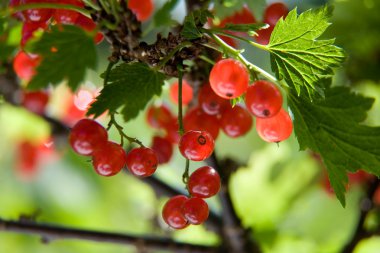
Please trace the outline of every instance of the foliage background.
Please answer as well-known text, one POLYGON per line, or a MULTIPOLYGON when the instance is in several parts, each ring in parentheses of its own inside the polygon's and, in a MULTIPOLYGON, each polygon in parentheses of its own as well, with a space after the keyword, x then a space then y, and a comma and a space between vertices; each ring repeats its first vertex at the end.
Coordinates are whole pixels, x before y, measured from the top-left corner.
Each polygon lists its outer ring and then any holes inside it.
MULTIPOLYGON (((159 216, 165 198, 156 195, 152 189, 142 181, 124 173, 111 178, 100 177, 95 174, 88 159, 77 156, 66 146, 63 139, 58 145, 60 153, 56 159, 47 159, 40 167, 37 175, 33 181, 22 181, 14 170, 17 158, 14 144, 24 139, 38 141, 49 135, 49 126, 43 121, 23 109, 1 104, 0 113, 0 217, 17 220, 21 214, 31 214, 39 210, 38 221, 56 223, 75 227, 140 234, 172 234, 177 240, 206 244, 215 244, 219 239, 212 233, 207 231, 201 226, 192 226, 186 230, 173 232, 168 230, 159 216)), ((353 232, 358 215, 358 201, 363 192, 359 186, 350 187, 347 197, 347 207, 343 208, 335 197, 326 193, 321 183, 324 171, 308 152, 298 152, 298 145, 294 136, 279 145, 263 143, 253 129, 245 138, 229 139, 222 133, 216 144, 216 154, 221 157, 230 157, 246 165, 235 174, 231 180, 230 188, 237 211, 245 226, 253 228, 256 237, 266 252, 281 253, 319 253, 337 252, 353 232)), ((328 31, 329 35, 337 38, 338 45, 344 47, 350 56, 344 68, 340 70, 336 78, 336 84, 353 86, 358 92, 377 98, 366 122, 371 125, 380 125, 380 89, 379 82, 380 46, 378 42, 380 38, 380 3, 376 0, 336 0, 329 2, 335 6, 332 24, 328 31)), ((78 241, 53 241, 45 246, 38 237, 0 233, 0 252, 95 252, 135 252, 136 248, 107 244, 78 241)), ((177 152, 171 163, 159 168, 157 176, 182 190, 181 176, 185 161, 177 152)), ((130 136, 136 136, 144 142, 149 144, 154 133, 145 123, 144 112, 138 118, 126 124, 125 129, 130 136)), ((359 244, 354 253, 366 253, 377 252, 380 247, 380 237, 373 237, 359 244)), ((254 50, 247 50, 246 57, 270 72, 268 54, 254 50)), ((61 115, 62 95, 65 88, 59 87, 48 110, 53 115, 61 115)), ((318 0, 303 1, 286 1, 291 9, 296 5, 300 11, 326 3, 318 0)), ((104 43, 98 48, 100 59, 107 59, 108 45, 104 43)), ((97 71, 89 73, 88 78, 95 85, 101 84, 97 71)), ((184 14, 181 1, 173 13, 180 21, 184 14)), ((215 200, 209 200, 213 209, 218 213, 219 205, 215 200)), ((98 64, 99 73, 105 69, 106 61, 98 64)), ((119 137, 116 132, 111 132, 111 139, 117 141, 119 137)), ((169 83, 164 86, 164 99, 167 98, 169 83)), ((200 163, 191 163, 191 169, 198 167, 200 163)), ((156 1, 157 6, 164 1, 156 1)), ((176 106, 171 105, 174 112, 176 106)))

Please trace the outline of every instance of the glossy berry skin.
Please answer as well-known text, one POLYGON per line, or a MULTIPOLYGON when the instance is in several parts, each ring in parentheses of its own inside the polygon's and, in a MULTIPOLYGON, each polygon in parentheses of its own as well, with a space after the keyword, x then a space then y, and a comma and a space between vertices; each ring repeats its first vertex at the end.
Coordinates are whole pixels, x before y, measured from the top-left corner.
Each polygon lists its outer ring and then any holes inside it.
POLYGON ((232 59, 224 59, 217 62, 213 67, 210 73, 209 80, 211 87, 217 95, 221 97, 226 99, 230 99, 235 98, 240 96, 247 90, 248 86, 249 78, 249 74, 243 64, 236 60, 232 59))
POLYGON ((279 142, 287 139, 291 135, 293 128, 292 120, 287 112, 282 108, 276 115, 270 118, 256 118, 256 128, 257 132, 262 139, 267 142, 279 142))
POLYGON ((258 36, 254 38, 256 38, 256 42, 262 45, 266 45, 269 44, 270 40, 271 34, 274 28, 274 26, 270 26, 270 27, 256 31, 256 32, 258 35, 258 36))
POLYGON ((71 130, 69 137, 69 141, 74 151, 78 154, 88 156, 92 155, 95 150, 100 148, 104 150, 104 146, 106 145, 108 136, 106 129, 101 125, 93 120, 87 119, 83 119, 78 121, 71 130))
MULTIPOLYGON (((54 20, 59 24, 74 24, 79 16, 81 14, 75 11, 64 9, 55 9, 53 15, 54 20)), ((71 5, 79 7, 84 7, 84 5, 82 1, 80 0, 59 0, 59 3, 62 4, 71 5)))
POLYGON ((221 128, 227 136, 234 138, 242 136, 246 134, 251 128, 253 123, 253 119, 249 112, 244 108, 239 105, 234 106, 236 107, 230 107, 224 110, 224 111, 221 116, 220 124, 221 128))
POLYGON ((190 198, 185 201, 183 205, 182 210, 184 216, 190 224, 197 225, 201 224, 206 220, 207 220, 209 213, 209 209, 207 203, 201 198, 193 197, 195 198, 190 198))
POLYGON ((199 91, 198 98, 198 103, 199 105, 206 114, 212 115, 216 115, 220 113, 226 108, 230 105, 229 100, 225 99, 222 98, 215 93, 212 89, 209 84, 204 84, 199 91))
POLYGON ((247 92, 245 98, 245 103, 248 109, 254 116, 262 118, 268 118, 272 117, 278 113, 282 107, 283 99, 282 95, 280 91, 277 86, 267 81, 259 80, 261 81, 257 81, 247 89, 247 92))
POLYGON ((173 144, 166 138, 165 138, 158 136, 154 136, 153 138, 152 147, 151 145, 152 150, 156 153, 158 159, 158 163, 161 164, 163 164, 169 162, 173 154, 173 144))
POLYGON ((38 65, 40 61, 39 57, 35 55, 30 55, 26 53, 23 51, 19 51, 15 57, 13 63, 13 68, 17 76, 21 79, 29 82, 36 73, 35 69, 38 65))
POLYGON ((30 111, 40 115, 44 114, 47 105, 49 100, 49 95, 47 92, 41 91, 33 91, 31 92, 25 92, 23 95, 21 104, 27 109, 30 111))
MULTIPOLYGON (((183 79, 182 86, 182 105, 188 105, 191 101, 193 97, 193 90, 191 86, 184 80, 183 79)), ((178 92, 179 86, 178 82, 176 82, 171 85, 169 94, 172 101, 176 104, 178 104, 178 92)))
POLYGON ((126 153, 122 146, 114 142, 108 141, 101 147, 100 147, 93 152, 93 166, 97 174, 104 176, 112 176, 116 174, 121 171, 121 169, 125 167, 126 161, 126 153))
POLYGON ((163 104, 159 106, 151 105, 148 109, 146 115, 146 119, 149 125, 153 128, 165 128, 169 125, 173 123, 174 116, 173 115, 170 110, 168 106, 164 104, 163 104))
POLYGON ((264 23, 266 23, 272 26, 275 26, 278 21, 281 17, 285 18, 289 11, 287 7, 284 3, 280 2, 269 4, 265 10, 264 17, 264 23))
MULTIPOLYGON (((36 22, 38 23, 45 22, 51 18, 53 11, 52 9, 42 8, 44 9, 31 9, 25 10, 22 12, 24 17, 25 17, 26 22, 36 22)), ((20 4, 26 4, 41 3, 45 3, 50 1, 44 0, 21 0, 20 4)))
POLYGON ((148 20, 152 14, 153 13, 154 5, 152 0, 129 0, 128 3, 128 8, 136 15, 137 19, 138 20, 142 22, 148 20))
POLYGON ((158 158, 156 154, 152 149, 143 147, 139 147, 141 148, 135 148, 130 151, 127 155, 127 167, 130 172, 134 175, 140 177, 146 177, 151 175, 156 171, 158 164, 158 158))
POLYGON ((162 211, 162 215, 163 219, 167 225, 168 224, 171 228, 177 229, 181 229, 186 228, 189 224, 187 220, 184 216, 182 210, 183 205, 188 199, 186 196, 182 195, 178 195, 169 199, 164 206, 162 211))
POLYGON ((46 22, 38 22, 40 23, 34 22, 24 22, 23 24, 22 31, 22 35, 20 45, 21 43, 21 47, 24 47, 28 41, 34 37, 33 35, 34 33, 35 32, 40 29, 45 30, 47 27, 48 26, 46 22))
POLYGON ((212 153, 214 149, 214 140, 209 132, 203 131, 199 131, 193 130, 185 133, 181 138, 179 144, 179 149, 182 155, 186 158, 193 161, 202 161, 208 158, 212 153))
POLYGON ((216 195, 219 191, 221 186, 221 182, 219 174, 216 170, 209 166, 205 166, 200 168, 199 168, 192 173, 189 178, 188 182, 188 186, 190 194, 194 197, 204 198, 208 198, 216 195))
POLYGON ((216 115, 210 115, 205 113, 202 109, 198 107, 194 107, 186 113, 184 119, 183 119, 185 131, 196 130, 201 130, 209 132, 212 136, 214 140, 218 138, 219 132, 219 120, 216 115))

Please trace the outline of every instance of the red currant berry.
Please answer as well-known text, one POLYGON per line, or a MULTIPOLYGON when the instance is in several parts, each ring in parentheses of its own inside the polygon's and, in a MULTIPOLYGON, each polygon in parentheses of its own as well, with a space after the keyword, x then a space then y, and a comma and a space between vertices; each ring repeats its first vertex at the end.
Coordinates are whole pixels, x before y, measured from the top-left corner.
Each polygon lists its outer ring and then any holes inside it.
MULTIPOLYGON (((25 10, 24 9, 23 14, 27 22, 29 21, 32 22, 39 22, 37 23, 45 22, 51 18, 53 11, 52 9, 44 8, 40 9, 31 9, 25 10)), ((30 4, 45 3, 48 1, 46 0, 21 0, 21 4, 30 4)))
POLYGON ((257 132, 261 138, 265 141, 270 142, 279 142, 287 139, 291 135, 293 128, 293 124, 291 119, 288 113, 282 108, 276 115, 270 118, 256 118, 256 128, 257 132))
POLYGON ((245 109, 242 107, 238 105, 236 105, 236 106, 232 108, 230 107, 224 110, 224 111, 221 116, 220 124, 221 128, 227 136, 234 138, 245 135, 251 128, 253 123, 253 119, 249 112, 245 109))
POLYGON ((182 209, 183 205, 188 198, 186 196, 182 195, 177 195, 168 200, 164 206, 162 212, 162 216, 166 224, 175 229, 181 229, 186 228, 189 224, 182 212, 182 209))
POLYGON ((47 27, 47 23, 45 22, 24 22, 22 28, 22 34, 21 43, 21 47, 24 47, 28 41, 34 37, 34 32, 35 32, 40 29, 45 30, 47 27))
POLYGON ((130 151, 127 155, 127 167, 128 169, 133 175, 141 177, 146 177, 151 175, 156 171, 158 164, 158 158, 156 154, 152 149, 143 147, 139 147, 141 148, 135 148, 130 151))
MULTIPOLYGON (((191 101, 193 97, 193 90, 191 86, 184 80, 183 79, 182 86, 182 104, 185 105, 189 104, 191 101)), ((178 92, 179 86, 178 82, 176 82, 172 84, 170 88, 170 97, 172 101, 176 104, 178 104, 178 92)))
POLYGON ((181 138, 179 144, 179 148, 182 155, 186 158, 193 161, 202 161, 209 157, 212 153, 214 149, 214 140, 209 132, 203 131, 197 131, 193 130, 185 133, 181 138))
MULTIPOLYGON (((95 30, 97 25, 96 24, 93 20, 81 14, 80 14, 77 19, 76 18, 75 24, 79 26, 85 30, 90 32, 95 30)), ((98 44, 104 39, 104 36, 102 32, 97 32, 94 39, 95 43, 98 44)))
POLYGON ((158 137, 160 136, 156 136, 154 137, 153 138, 152 149, 156 154, 158 158, 158 162, 159 164, 163 164, 169 162, 173 154, 173 146, 171 142, 166 138, 158 137))
POLYGON ((216 115, 211 115, 207 114, 200 109, 199 107, 195 107, 188 111, 183 119, 185 131, 196 130, 201 130, 209 132, 212 136, 214 140, 218 137, 219 133, 219 120, 216 115))
POLYGON ((128 8, 136 15, 137 19, 138 20, 142 22, 147 20, 148 19, 149 19, 153 12, 154 6, 153 1, 151 0, 129 0, 128 3, 128 8))
POLYGON ((220 113, 227 107, 230 105, 229 101, 226 99, 224 99, 217 95, 216 94, 211 88, 209 84, 204 84, 199 91, 198 97, 198 101, 199 105, 206 114, 212 115, 216 115, 220 113))
POLYGON ((104 176, 112 176, 116 174, 121 171, 121 169, 125 167, 126 161, 126 153, 122 146, 114 142, 108 141, 100 147, 93 152, 93 166, 97 174, 104 176))
MULTIPOLYGON (((95 150, 100 148, 104 150, 103 146, 106 145, 108 136, 106 129, 101 125, 94 120, 86 119, 82 119, 75 124, 70 133, 69 139, 71 146, 75 152, 81 155, 89 156, 92 155, 95 150)), ((108 146, 114 146, 111 144, 108 146)))
POLYGON ((216 195, 219 191, 221 186, 221 182, 219 174, 216 170, 209 166, 206 166, 199 168, 192 173, 189 178, 188 185, 190 194, 194 197, 204 198, 208 198, 216 195))
POLYGON ((37 114, 44 114, 46 106, 49 100, 49 95, 47 92, 41 91, 35 91, 33 92, 27 92, 23 94, 22 102, 21 102, 24 107, 28 109, 28 110, 37 114))
POLYGON ((273 31, 274 27, 275 26, 270 26, 270 27, 256 31, 257 35, 256 39, 257 43, 262 44, 260 45, 265 45, 269 44, 270 39, 272 31, 273 31))
POLYGON ((254 116, 262 118, 268 118, 273 116, 277 114, 280 110, 282 106, 283 100, 282 95, 279 89, 275 85, 271 83, 266 81, 261 80, 253 83, 248 89, 245 98, 245 103, 248 109, 254 116))
POLYGON ((256 23, 256 20, 251 11, 245 6, 244 5, 243 9, 237 12, 233 15, 226 18, 222 20, 219 26, 220 27, 224 27, 227 23, 238 24, 249 24, 256 23))
POLYGON ((275 26, 278 21, 281 17, 285 18, 289 11, 287 7, 284 3, 280 2, 270 4, 265 10, 264 17, 264 22, 272 26, 275 26))
POLYGON ((221 97, 226 99, 230 99, 238 97, 242 95, 248 88, 249 76, 248 72, 242 63, 236 60, 232 59, 223 59, 216 63, 213 67, 210 73, 209 79, 211 87, 217 95, 221 97))
POLYGON ((17 156, 18 156, 16 167, 18 175, 23 179, 28 180, 32 179, 35 175, 37 171, 38 163, 38 147, 32 143, 28 141, 23 141, 23 142, 19 144, 17 151, 18 152, 17 156))
POLYGON ((169 125, 173 123, 173 121, 174 117, 169 108, 169 107, 164 104, 160 105, 162 106, 157 106, 153 105, 148 108, 146 116, 147 121, 149 125, 153 128, 165 128, 169 125))
POLYGON ((182 210, 184 216, 188 221, 189 223, 194 225, 198 225, 202 223, 206 220, 207 220, 209 213, 209 209, 207 203, 201 198, 194 197, 186 200, 183 205, 182 210))
MULTIPOLYGON (((53 14, 53 16, 55 20, 58 24, 74 24, 79 16, 81 14, 75 11, 64 9, 56 9, 53 14)), ((84 3, 80 0, 60 0, 58 1, 62 4, 71 5, 79 7, 84 7, 84 3)))
POLYGON ((30 81, 35 74, 36 72, 35 70, 38 65, 40 61, 39 57, 35 55, 30 55, 26 53, 23 51, 19 51, 15 57, 13 63, 13 68, 16 74, 19 78, 24 80, 26 81, 30 81))
POLYGON ((180 139, 179 130, 178 120, 179 119, 175 118, 171 121, 171 123, 165 126, 165 129, 166 133, 165 138, 171 142, 171 143, 178 144, 180 139))

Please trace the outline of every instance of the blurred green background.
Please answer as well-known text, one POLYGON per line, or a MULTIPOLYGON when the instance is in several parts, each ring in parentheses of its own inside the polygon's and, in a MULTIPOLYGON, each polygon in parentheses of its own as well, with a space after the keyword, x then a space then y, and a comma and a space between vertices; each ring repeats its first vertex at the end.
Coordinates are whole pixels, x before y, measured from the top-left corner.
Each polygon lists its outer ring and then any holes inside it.
MULTIPOLYGON (((157 196, 151 187, 142 181, 124 172, 110 178, 101 177, 95 174, 88 159, 77 156, 67 146, 64 140, 56 140, 57 152, 41 159, 36 174, 27 180, 17 169, 18 155, 16 145, 22 141, 41 142, 49 136, 50 130, 45 121, 23 109, 1 104, 0 111, 0 217, 7 219, 17 219, 22 215, 31 215, 38 212, 37 221, 60 224, 80 228, 122 232, 137 235, 151 234, 158 235, 172 235, 176 240, 211 245, 218 243, 218 237, 201 226, 193 226, 181 231, 171 231, 163 223, 160 216, 161 209, 166 198, 157 196)), ((222 133, 216 144, 217 157, 229 157, 247 165, 233 175, 230 186, 235 207, 245 226, 252 227, 265 252, 280 253, 337 253, 353 232, 359 212, 358 202, 364 191, 358 184, 350 187, 347 196, 347 207, 343 208, 334 196, 327 193, 323 185, 324 170, 309 152, 298 152, 298 145, 294 136, 279 145, 264 143, 252 128, 248 135, 239 139, 229 139, 222 133)), ((328 3, 336 6, 327 37, 337 37, 337 44, 345 48, 350 56, 344 68, 339 70, 336 80, 336 85, 350 85, 358 92, 377 98, 366 122, 371 125, 380 125, 380 0, 336 0, 328 3)), ((22 253, 27 252, 89 252, 96 253, 109 252, 118 253, 137 252, 135 248, 110 244, 71 240, 67 241, 53 241, 48 244, 41 243, 41 238, 0 232, 0 252, 22 253)), ((159 168, 156 176, 183 191, 181 179, 185 161, 175 150, 175 155, 170 163, 159 168)), ((149 144, 155 132, 145 124, 145 116, 142 112, 138 118, 125 125, 128 135, 137 137, 144 143, 149 144)), ((354 253, 378 253, 380 248, 380 237, 373 237, 360 243, 354 253)), ((62 116, 62 94, 66 91, 64 87, 59 87, 49 105, 50 115, 58 117, 62 116)), ((268 54, 246 48, 246 57, 270 72, 268 54)), ((326 1, 311 0, 287 1, 290 8, 297 6, 300 11, 325 4, 326 1)), ((98 49, 102 60, 99 64, 99 72, 105 69, 108 47, 104 42, 98 49)), ((88 78, 88 90, 101 84, 98 73, 90 72, 88 78)), ((208 201, 215 212, 219 212, 219 204, 215 198, 208 201)), ((181 2, 173 14, 180 19, 183 14, 181 2)), ((117 132, 111 131, 111 139, 119 141, 117 132)), ((200 167, 202 163, 191 163, 191 170, 200 167)), ((168 88, 167 83, 164 94, 166 100, 168 88)), ((165 1, 156 1, 157 7, 165 1)), ((174 112, 176 107, 171 103, 174 112)))

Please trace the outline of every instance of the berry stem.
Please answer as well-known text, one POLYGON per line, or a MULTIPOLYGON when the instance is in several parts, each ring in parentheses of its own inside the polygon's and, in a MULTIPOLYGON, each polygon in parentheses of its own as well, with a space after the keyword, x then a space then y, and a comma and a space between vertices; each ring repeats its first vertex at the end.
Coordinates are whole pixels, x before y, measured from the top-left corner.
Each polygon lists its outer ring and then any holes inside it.
POLYGON ((129 136, 124 133, 123 128, 122 126, 118 124, 115 118, 115 112, 111 113, 110 114, 110 121, 108 124, 107 130, 111 128, 112 125, 115 126, 115 127, 119 133, 121 137, 121 141, 120 145, 123 146, 124 142, 124 138, 128 140, 131 143, 135 143, 141 146, 141 147, 145 147, 141 141, 136 138, 132 137, 129 136))
MULTIPOLYGON (((183 68, 182 64, 177 66, 178 72, 178 118, 179 130, 179 134, 182 136, 184 134, 183 117, 182 95, 183 68)), ((187 191, 188 189, 188 184, 187 184, 189 177, 189 166, 190 162, 189 159, 186 159, 186 163, 184 172, 182 176, 183 183, 186 185, 187 191)))
POLYGON ((101 9, 100 7, 91 0, 83 0, 84 4, 87 6, 88 6, 97 11, 100 11, 101 9))
POLYGON ((24 4, 12 7, 13 8, 8 8, 2 12, 0 12, 0 16, 5 16, 14 14, 21 11, 32 9, 65 9, 75 11, 89 18, 91 18, 90 13, 91 12, 79 6, 65 4, 51 3, 33 3, 31 4, 24 4))
POLYGON ((159 62, 155 68, 158 70, 162 68, 176 53, 180 51, 184 48, 192 46, 192 43, 188 41, 184 41, 186 42, 181 43, 178 45, 171 51, 159 62))
POLYGON ((107 14, 112 14, 111 10, 107 2, 108 1, 102 0, 98 0, 98 1, 105 12, 107 12, 107 14))

